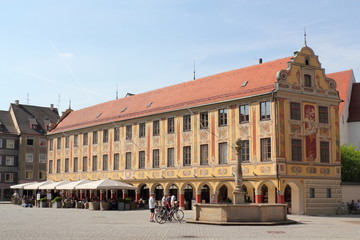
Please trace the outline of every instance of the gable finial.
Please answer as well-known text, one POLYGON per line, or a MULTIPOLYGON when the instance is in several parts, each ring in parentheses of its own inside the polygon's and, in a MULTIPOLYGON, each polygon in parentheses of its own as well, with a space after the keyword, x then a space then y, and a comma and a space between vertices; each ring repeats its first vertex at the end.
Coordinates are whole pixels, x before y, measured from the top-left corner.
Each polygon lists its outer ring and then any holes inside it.
POLYGON ((194 81, 196 79, 195 70, 195 59, 194 62, 194 81))
POLYGON ((306 47, 307 45, 306 33, 306 29, 304 26, 304 43, 306 47))

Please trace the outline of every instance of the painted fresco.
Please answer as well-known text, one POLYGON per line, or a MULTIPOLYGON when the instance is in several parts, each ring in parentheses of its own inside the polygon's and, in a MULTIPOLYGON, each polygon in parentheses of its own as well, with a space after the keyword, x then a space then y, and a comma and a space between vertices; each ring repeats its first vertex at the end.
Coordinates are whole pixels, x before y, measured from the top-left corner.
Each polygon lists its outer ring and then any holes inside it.
POLYGON ((317 123, 316 125, 315 107, 312 105, 305 104, 307 105, 304 105, 305 127, 305 135, 306 157, 306 161, 313 161, 315 160, 317 155, 316 145, 317 123))

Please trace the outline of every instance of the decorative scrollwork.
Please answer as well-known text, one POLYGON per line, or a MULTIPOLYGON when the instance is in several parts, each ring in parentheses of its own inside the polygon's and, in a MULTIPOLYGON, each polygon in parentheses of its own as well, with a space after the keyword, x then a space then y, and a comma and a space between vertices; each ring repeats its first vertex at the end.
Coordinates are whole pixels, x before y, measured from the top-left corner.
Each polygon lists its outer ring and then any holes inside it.
POLYGON ((287 75, 286 71, 282 70, 280 71, 278 71, 276 75, 276 77, 278 81, 282 81, 283 82, 287 80, 287 75))

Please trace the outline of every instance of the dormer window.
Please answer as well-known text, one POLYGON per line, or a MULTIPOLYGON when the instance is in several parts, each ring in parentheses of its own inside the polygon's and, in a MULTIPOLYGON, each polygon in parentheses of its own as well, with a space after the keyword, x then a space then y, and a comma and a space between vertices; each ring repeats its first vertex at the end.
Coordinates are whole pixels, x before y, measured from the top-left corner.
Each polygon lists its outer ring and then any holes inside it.
POLYGON ((310 75, 306 74, 304 76, 304 86, 307 87, 312 87, 312 80, 310 75))
POLYGON ((34 118, 29 118, 30 125, 30 129, 31 128, 35 130, 39 129, 38 128, 38 124, 36 119, 34 118))

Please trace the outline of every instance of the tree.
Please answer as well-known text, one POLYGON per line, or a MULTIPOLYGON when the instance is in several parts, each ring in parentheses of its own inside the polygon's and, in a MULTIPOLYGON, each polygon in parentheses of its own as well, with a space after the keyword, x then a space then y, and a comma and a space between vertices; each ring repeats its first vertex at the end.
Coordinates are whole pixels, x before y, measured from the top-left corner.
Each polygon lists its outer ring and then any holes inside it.
POLYGON ((342 181, 345 182, 360 182, 360 151, 356 150, 352 145, 345 145, 341 146, 341 156, 342 176, 342 181))

